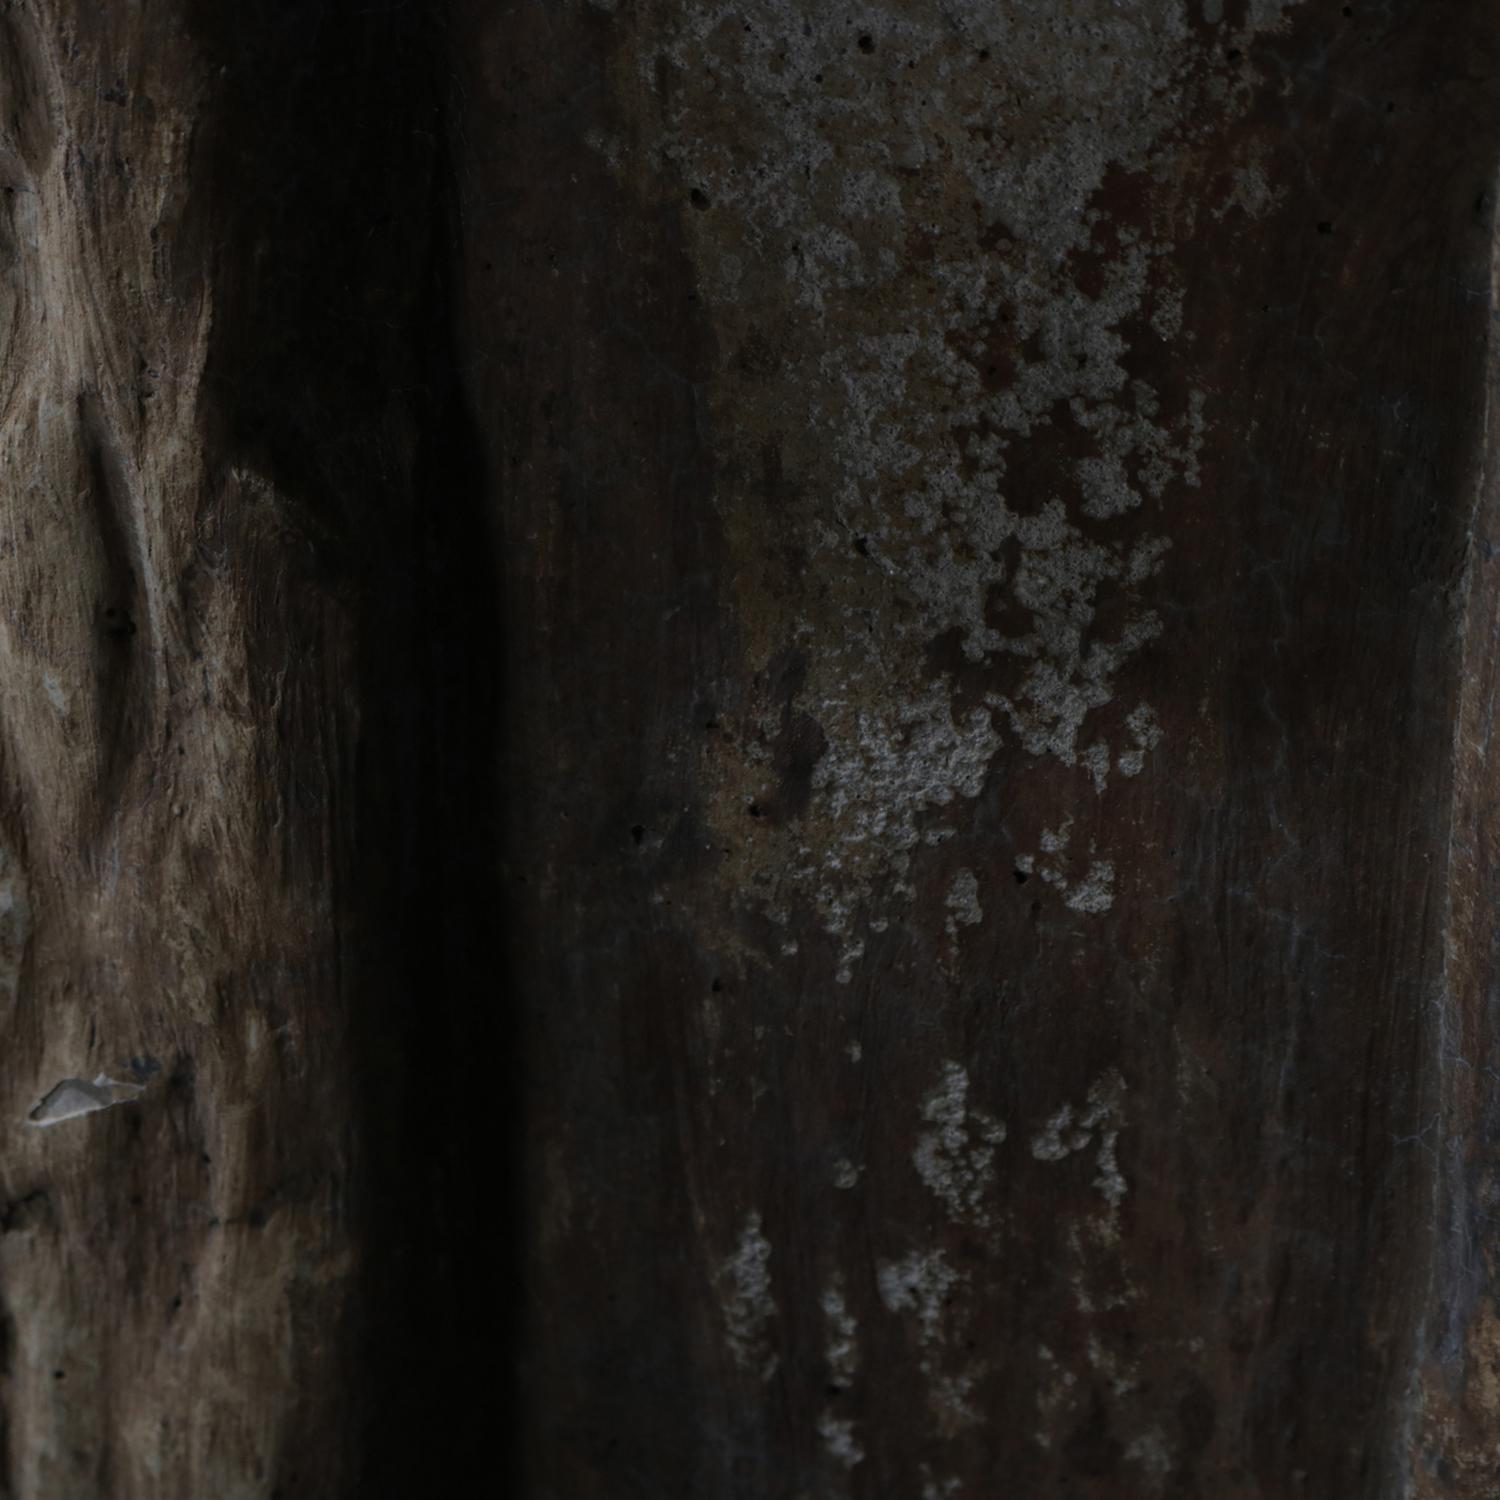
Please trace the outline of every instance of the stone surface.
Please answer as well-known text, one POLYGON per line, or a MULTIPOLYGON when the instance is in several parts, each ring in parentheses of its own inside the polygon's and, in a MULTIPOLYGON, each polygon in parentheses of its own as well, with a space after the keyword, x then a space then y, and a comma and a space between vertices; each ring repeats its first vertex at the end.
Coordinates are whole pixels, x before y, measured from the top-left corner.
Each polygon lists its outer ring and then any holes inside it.
POLYGON ((495 1043, 473 1004, 485 880, 454 882, 452 797, 483 847, 487 803, 447 744, 485 711, 484 647, 474 694, 456 657, 487 595, 464 584, 478 495, 467 483, 448 338, 443 97, 447 38, 423 6, 15 1, 0 7, 0 466, 0 1035, 0 1491, 29 1499, 373 1494, 386 1484, 439 1487, 469 1468, 493 1399, 494 1298, 460 1291, 476 1251, 470 1184, 456 1187, 456 1141, 473 1136, 495 1043), (145 1085, 127 1104, 33 1128, 32 1111, 69 1112, 57 1083, 104 1077, 145 1085))
POLYGON ((1497 1486, 1490 1244, 1494 1063, 1489 731, 1495 625, 1488 422, 1499 16, 1488 5, 961 1, 516 4, 458 6, 469 386, 504 521, 508 903, 525 1065, 523 1444, 536 1496, 1481 1495, 1497 1486))
POLYGON ((1500 12, 1478 0, 884 0, 452 0, 14 2, 0 7, 0 458, 0 1141, 0 1487, 13 1496, 124 1497, 428 1494, 480 1473, 536 1498, 1490 1496, 1500 1485, 1500 1321, 1494 1298, 1496 805, 1489 753, 1500 613, 1490 431, 1500 12))

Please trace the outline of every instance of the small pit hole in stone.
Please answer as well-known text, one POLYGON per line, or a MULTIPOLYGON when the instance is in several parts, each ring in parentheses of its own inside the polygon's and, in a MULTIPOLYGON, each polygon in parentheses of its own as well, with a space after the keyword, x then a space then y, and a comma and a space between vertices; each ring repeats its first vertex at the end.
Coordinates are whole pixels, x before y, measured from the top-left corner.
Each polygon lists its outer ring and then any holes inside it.
POLYGON ((645 830, 644 825, 636 824, 631 827, 630 832, 635 845, 640 846, 644 838, 645 830))
POLYGON ((114 606, 109 606, 102 612, 106 634, 117 641, 126 640, 137 633, 137 628, 129 612, 114 606))
POLYGON ((762 810, 758 803, 751 802, 747 809, 749 815, 753 818, 760 818, 763 814, 762 810))
POLYGON ((1013 878, 1018 885, 1024 885, 1027 881, 1029 877, 1027 872, 1019 868, 1013 869, 1013 878))
POLYGON ((694 187, 690 193, 690 201, 695 209, 705 212, 711 205, 710 199, 701 189, 694 187))
POLYGON ((1318 223, 1317 228, 1318 233, 1328 235, 1333 233, 1334 226, 1332 222, 1325 220, 1318 223))
POLYGON ((872 53, 875 49, 875 44, 873 36, 869 34, 862 34, 858 39, 858 44, 859 50, 867 54, 872 53))

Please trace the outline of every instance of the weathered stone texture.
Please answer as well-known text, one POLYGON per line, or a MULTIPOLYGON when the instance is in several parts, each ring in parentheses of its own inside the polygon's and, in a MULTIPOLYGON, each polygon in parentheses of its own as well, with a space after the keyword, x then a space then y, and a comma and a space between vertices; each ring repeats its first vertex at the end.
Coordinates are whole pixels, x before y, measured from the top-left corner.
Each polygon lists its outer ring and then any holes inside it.
POLYGON ((77 3, 0 4, 0 1007, 0 1480, 24 1497, 444 1494, 478 1460, 536 1498, 1489 1496, 1499 1489, 1495 1208, 1495 501, 1489 460, 1500 11, 1477 0, 1326 5, 1307 0, 531 0, 77 3))
MULTIPOLYGON (((0 7, 0 466, 0 1003, 4 1010, 0 1109, 0 1490, 20 1497, 361 1495, 423 1475, 437 1486, 475 1441, 463 1389, 479 1372, 455 1360, 455 1280, 466 1274, 466 1191, 449 1193, 453 1126, 469 1127, 484 1023, 447 1024, 473 985, 444 929, 490 886, 449 900, 450 795, 474 830, 486 821, 461 754, 438 757, 442 740, 465 733, 445 705, 468 669, 425 670, 472 630, 472 587, 433 620, 430 601, 462 573, 449 545, 477 500, 464 486, 439 246, 445 36, 422 7, 13 2, 0 7), (105 1109, 79 1115, 55 1085, 100 1079, 105 1109), (459 1383, 444 1413, 442 1374, 459 1383)), ((460 1347, 489 1326, 481 1304, 460 1347)))
POLYGON ((1057 2, 627 4, 462 6, 466 232, 473 395, 506 525, 510 887, 527 1065, 525 1440, 536 1495, 1486 1495, 1496 1484, 1488 1248, 1491 1020, 1487 749, 1494 614, 1486 447, 1499 15, 1485 5, 1057 2))

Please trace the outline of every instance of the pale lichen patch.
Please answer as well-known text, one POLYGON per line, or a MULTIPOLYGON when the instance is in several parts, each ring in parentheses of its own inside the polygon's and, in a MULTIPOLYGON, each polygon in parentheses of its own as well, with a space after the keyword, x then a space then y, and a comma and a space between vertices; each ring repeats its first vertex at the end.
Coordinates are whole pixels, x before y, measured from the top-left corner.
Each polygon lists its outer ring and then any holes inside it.
POLYGON ((973 1396, 976 1385, 990 1370, 983 1360, 962 1360, 955 1365, 947 1353, 950 1325, 960 1326, 969 1309, 969 1274, 951 1269, 942 1251, 914 1252, 901 1260, 877 1265, 877 1284, 883 1303, 892 1312, 908 1314, 915 1323, 919 1352, 919 1367, 926 1382, 928 1405, 937 1432, 945 1439, 978 1422, 982 1416, 973 1396))
POLYGON ((1138 1387, 1139 1381, 1134 1361, 1107 1349, 1097 1332, 1090 1331, 1085 1345, 1089 1364, 1095 1373, 1103 1378, 1112 1394, 1117 1397, 1123 1396, 1138 1387))
POLYGON ((769 1325, 778 1313, 773 1296, 770 1266, 772 1246, 762 1230, 761 1214, 752 1211, 745 1219, 735 1250, 720 1263, 716 1277, 727 1345, 737 1366, 765 1381, 773 1377, 779 1361, 769 1342, 769 1325))
POLYGON ((904 875, 919 837, 917 818, 925 809, 946 806, 959 797, 974 798, 981 790, 987 768, 1000 743, 987 709, 977 708, 956 723, 945 698, 930 692, 898 714, 830 699, 820 706, 828 746, 813 775, 813 790, 822 794, 831 835, 823 860, 804 867, 806 875, 817 880, 817 900, 828 930, 839 935, 849 930, 855 901, 868 892, 870 880, 891 868, 904 875))
POLYGON ((1100 740, 1095 742, 1080 754, 1080 760, 1088 770, 1096 793, 1102 794, 1107 789, 1110 760, 1110 751, 1106 741, 1100 740))
POLYGON ((1112 1127, 1102 1130, 1098 1160, 1098 1174, 1093 1182, 1112 1209, 1116 1209, 1126 1195, 1128 1187, 1119 1169, 1116 1155, 1117 1129, 1112 1127))
POLYGON ((983 921, 983 910, 979 900, 979 886, 977 876, 970 868, 962 868, 955 875, 945 900, 945 905, 949 913, 947 928, 950 937, 956 937, 958 926, 975 926, 983 921))
POLYGON ((839 1417, 825 1409, 819 1416, 818 1431, 827 1453, 847 1469, 851 1469, 865 1458, 864 1450, 855 1437, 855 1424, 852 1419, 839 1417))
POLYGON ((1061 1160, 1072 1152, 1087 1146, 1092 1137, 1090 1129, 1075 1121, 1073 1105, 1064 1104, 1046 1123, 1041 1131, 1033 1136, 1030 1147, 1032 1156, 1037 1160, 1048 1161, 1061 1160))
MULTIPOLYGON (((1071 875, 1067 856, 1072 827, 1071 816, 1056 829, 1044 829, 1038 838, 1045 860, 1029 854, 1018 855, 1014 867, 1023 874, 1038 873, 1044 881, 1061 895, 1067 908, 1086 914, 1099 915, 1109 911, 1113 906, 1115 869, 1113 861, 1093 859, 1081 875, 1071 875)), ((1094 845, 1090 840, 1089 851, 1093 853, 1094 845)))
POLYGON ((1153 1427, 1131 1439, 1125 1450, 1125 1460, 1140 1467, 1154 1494, 1159 1492, 1162 1485, 1175 1466, 1174 1454, 1164 1432, 1158 1427, 1153 1427))
MULTIPOLYGON (((824 1316, 825 1332, 824 1355, 828 1370, 830 1394, 842 1395, 854 1379, 858 1366, 857 1322, 847 1307, 841 1277, 835 1277, 822 1293, 820 1304, 824 1316)), ((856 1423, 850 1418, 841 1416, 836 1409, 827 1406, 819 1417, 818 1430, 826 1451, 845 1468, 851 1468, 863 1459, 864 1451, 856 1436, 856 1423)))
POLYGON ((845 943, 840 950, 838 966, 835 973, 835 982, 844 985, 851 983, 853 978, 853 965, 865 954, 866 944, 861 937, 845 943))
POLYGON ((846 1383, 852 1380, 858 1365, 857 1322, 847 1307, 842 1279, 836 1276, 820 1297, 820 1304, 825 1320, 825 1355, 830 1373, 835 1380, 846 1383))
POLYGON ((1146 753, 1157 746, 1164 736, 1156 715, 1149 705, 1142 703, 1127 717, 1126 724, 1134 741, 1134 747, 1122 753, 1118 761, 1118 769, 1126 776, 1137 776, 1144 767, 1146 753))
POLYGON ((1007 1137, 1004 1123, 968 1105, 969 1080, 966 1070, 956 1062, 945 1062, 941 1080, 922 1104, 922 1118, 936 1128, 921 1135, 913 1152, 913 1163, 925 1186, 941 1201, 953 1221, 987 1227, 993 1218, 984 1201, 993 1187, 995 1150, 1007 1137))
POLYGON ((1039 1345, 1038 1354, 1043 1372, 1038 1382, 1036 1393, 1036 1403, 1041 1425, 1033 1435, 1038 1445, 1047 1450, 1052 1446, 1052 1430, 1059 1426, 1063 1417, 1076 1407, 1078 1379, 1074 1372, 1063 1367, 1051 1349, 1045 1345, 1039 1345))
POLYGON ((973 1398, 976 1385, 986 1372, 986 1366, 980 1362, 954 1372, 935 1372, 929 1376, 929 1405, 934 1415, 939 1433, 944 1437, 951 1437, 963 1429, 978 1425, 982 1420, 982 1413, 973 1398))
POLYGON ((833 1185, 836 1189, 847 1191, 857 1186, 864 1167, 856 1165, 847 1158, 840 1158, 834 1164, 832 1179, 833 1185))
MULTIPOLYGON (((1153 372, 1196 337, 1172 254, 1191 225, 1151 211, 1154 188, 1198 141, 1198 104, 1216 119, 1250 104, 1251 81, 1185 69, 1202 37, 1181 3, 1099 4, 1079 28, 1041 7, 996 7, 963 0, 941 16, 881 12, 879 49, 853 56, 849 36, 870 17, 842 0, 810 10, 779 0, 739 0, 651 18, 624 44, 621 85, 655 102, 638 138, 597 143, 622 178, 666 167, 664 181, 680 181, 691 261, 722 352, 707 398, 724 449, 715 501, 736 559, 750 669, 758 673, 793 641, 818 643, 786 709, 815 719, 824 743, 797 831, 764 833, 748 850, 731 838, 747 799, 774 795, 771 758, 750 746, 776 729, 756 708, 732 746, 717 740, 703 758, 714 823, 736 847, 724 879, 767 909, 810 897, 828 930, 841 937, 840 979, 858 963, 861 925, 904 896, 915 851, 948 835, 954 820, 931 815, 982 787, 1004 730, 1028 757, 1076 768, 1082 788, 1106 796, 1116 750, 1091 728, 1137 657, 1162 636, 1159 589, 1172 491, 1196 485, 1209 416, 1206 396, 1153 372), (762 475, 776 486, 780 542, 765 545, 762 475), (980 691, 960 709, 949 661, 973 666, 980 691), (1119 216, 1100 195, 1118 182, 1140 196, 1141 212, 1119 216)), ((1106 911, 1121 865, 1106 847, 1070 879, 1074 911, 1106 911)), ((1237 44, 1279 21, 1281 6, 1260 5, 1232 31, 1237 44)), ((1237 163, 1246 203, 1254 199, 1254 164, 1237 163)))
POLYGON ((1092 861, 1085 877, 1072 885, 1064 896, 1065 904, 1072 910, 1093 914, 1101 914, 1111 909, 1114 898, 1113 892, 1115 869, 1113 861, 1092 861))
MULTIPOLYGON (((1055 1163, 1094 1145, 1096 1152, 1096 1174, 1091 1182, 1106 1204, 1104 1212, 1087 1220, 1088 1236, 1100 1246, 1113 1246, 1119 1239, 1119 1210, 1129 1188, 1118 1162, 1117 1150, 1125 1084, 1117 1070, 1111 1069, 1090 1087, 1084 1107, 1064 1103, 1031 1138, 1030 1151, 1035 1160, 1055 1163)), ((1083 1249, 1075 1224, 1069 1231, 1070 1242, 1082 1255, 1083 1249)))
POLYGON ((943 1342, 944 1307, 954 1290, 967 1282, 967 1275, 948 1267, 943 1250, 915 1252, 898 1261, 880 1263, 877 1269, 877 1286, 884 1305, 892 1312, 912 1314, 916 1320, 920 1343, 925 1347, 937 1347, 943 1342))

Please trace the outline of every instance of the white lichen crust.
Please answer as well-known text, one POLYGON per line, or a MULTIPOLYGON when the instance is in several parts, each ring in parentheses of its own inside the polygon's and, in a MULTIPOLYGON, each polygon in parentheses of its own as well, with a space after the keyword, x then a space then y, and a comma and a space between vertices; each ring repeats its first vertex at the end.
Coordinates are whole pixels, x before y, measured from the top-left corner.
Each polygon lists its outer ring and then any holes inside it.
MULTIPOLYGON (((1046 779, 1053 821, 1110 790, 1111 772, 1138 777, 1164 734, 1153 704, 1117 705, 1139 657, 1162 638, 1173 496, 1202 484, 1200 458, 1213 416, 1209 393, 1135 372, 1173 366, 1195 340, 1172 252, 1194 230, 1190 220, 1125 222, 1102 202, 1107 191, 1169 176, 1175 152, 1248 101, 1250 84, 1198 68, 1194 17, 1182 0, 1057 5, 959 0, 943 7, 727 0, 659 11, 621 53, 621 86, 655 102, 644 141, 596 135, 592 144, 623 180, 658 171, 680 191, 697 283, 721 350, 707 405, 723 456, 714 500, 738 563, 734 582, 754 673, 790 648, 807 660, 791 701, 749 705, 701 760, 733 890, 782 919, 793 901, 810 902, 840 946, 839 979, 852 978, 868 922, 911 894, 909 878, 921 847, 963 824, 1005 746, 1011 797, 1027 797, 1027 767, 1062 766, 1072 776, 1046 779), (809 805, 781 827, 742 837, 744 807, 778 795, 773 738, 785 711, 813 720, 822 738, 809 805)), ((1058 895, 1085 919, 1111 911, 1123 849, 1101 847, 1058 895)), ((1217 213, 1267 211, 1265 186, 1248 166, 1226 180, 1217 213)), ((1283 6, 1260 3, 1233 35, 1237 43, 1278 22, 1283 6)))

